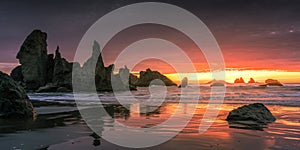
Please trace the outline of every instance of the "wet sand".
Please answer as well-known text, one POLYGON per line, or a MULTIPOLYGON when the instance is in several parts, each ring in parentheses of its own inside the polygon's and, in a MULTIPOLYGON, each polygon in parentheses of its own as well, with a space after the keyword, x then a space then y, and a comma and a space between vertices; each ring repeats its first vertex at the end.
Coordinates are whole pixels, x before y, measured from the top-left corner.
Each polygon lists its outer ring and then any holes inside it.
MULTIPOLYGON (((202 134, 198 133, 199 124, 205 110, 206 105, 198 103, 196 112, 193 118, 181 133, 169 141, 160 145, 145 149, 213 149, 220 150, 259 149, 268 149, 295 150, 300 147, 300 107, 269 105, 267 106, 277 119, 275 123, 270 124, 263 131, 229 128, 228 124, 225 119, 229 111, 241 105, 223 104, 220 112, 217 118, 211 127, 207 131, 202 134)), ((36 107, 38 115, 35 121, 26 123, 16 122, 9 124, 5 123, 0 126, 0 144, 1 149, 34 149, 65 150, 84 149, 88 150, 99 149, 130 149, 121 147, 108 142, 103 139, 91 136, 93 132, 89 129, 76 110, 77 108, 73 106, 59 106, 51 105, 47 106, 43 105, 42 107, 36 107)), ((130 126, 141 127, 148 124, 142 121, 136 124, 137 119, 157 120, 159 117, 163 120, 168 118, 170 111, 177 104, 168 104, 164 105, 158 109, 159 113, 154 113, 146 115, 135 116, 128 111, 121 111, 125 109, 115 104, 113 105, 108 105, 106 110, 111 111, 117 121, 130 126)), ((163 130, 160 134, 164 134, 163 130)))

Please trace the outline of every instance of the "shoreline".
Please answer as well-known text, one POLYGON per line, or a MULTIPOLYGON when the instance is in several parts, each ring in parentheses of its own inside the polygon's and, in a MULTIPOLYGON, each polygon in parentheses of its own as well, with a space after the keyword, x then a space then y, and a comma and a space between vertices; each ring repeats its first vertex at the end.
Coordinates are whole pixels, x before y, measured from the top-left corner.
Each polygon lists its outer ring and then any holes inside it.
MULTIPOLYGON (((176 137, 167 142, 157 146, 145 149, 177 149, 180 145, 180 148, 195 149, 232 149, 252 149, 251 145, 255 144, 260 149, 285 149, 296 150, 300 145, 299 138, 293 139, 292 132, 284 131, 281 134, 279 128, 285 128, 281 123, 291 124, 293 122, 284 122, 291 118, 296 118, 297 114, 283 114, 282 111, 287 110, 299 112, 300 108, 285 106, 266 105, 273 113, 277 119, 275 123, 270 124, 263 131, 239 129, 235 128, 229 128, 228 124, 225 119, 229 111, 241 105, 223 104, 217 119, 213 125, 203 134, 198 134, 198 124, 202 113, 205 108, 205 104, 199 104, 196 114, 184 130, 179 133, 176 137), (284 146, 291 146, 289 147, 280 147, 276 142, 281 142, 285 143, 284 146), (279 135, 283 135, 288 134, 281 139, 279 135), (276 128, 278 134, 274 134, 276 128)), ((100 148, 105 149, 131 149, 114 145, 102 139, 96 139, 90 136, 93 132, 89 129, 85 123, 81 118, 78 111, 67 111, 66 108, 75 108, 77 107, 55 106, 51 105, 47 106, 38 107, 38 116, 36 121, 38 122, 34 129, 24 130, 25 129, 9 133, 4 133, 0 138, 1 145, 5 145, 6 150, 15 147, 15 148, 26 149, 42 149, 55 150, 61 149, 70 150, 75 148, 96 149, 100 148), (46 108, 52 110, 52 113, 45 113, 46 108), (62 112, 55 112, 54 110, 60 109, 64 108, 62 112), (8 141, 4 139, 15 139, 12 141, 8 141), (32 137, 28 139, 24 137, 32 137)), ((116 118, 117 120, 130 126, 130 123, 121 116, 121 118, 116 118)), ((295 133, 300 132, 300 128, 296 126, 297 123, 295 122, 295 127, 290 129, 295 129, 295 133)), ((155 118, 150 116, 150 119, 155 118)))

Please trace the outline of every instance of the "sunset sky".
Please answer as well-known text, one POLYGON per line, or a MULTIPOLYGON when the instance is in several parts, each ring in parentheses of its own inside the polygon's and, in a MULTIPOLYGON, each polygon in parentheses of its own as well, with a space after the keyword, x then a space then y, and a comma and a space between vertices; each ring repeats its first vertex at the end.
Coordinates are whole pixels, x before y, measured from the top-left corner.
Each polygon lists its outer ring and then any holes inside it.
MULTIPOLYGON (((208 27, 218 42, 223 53, 227 70, 227 74, 226 81, 231 82, 236 78, 240 77, 244 77, 246 81, 251 77, 262 83, 266 78, 274 78, 286 83, 300 83, 300 2, 296 0, 254 0, 250 1, 236 0, 189 0, 188 2, 180 0, 164 0, 158 2, 165 2, 179 6, 193 13, 201 19, 208 27)), ((0 2, 0 70, 9 73, 14 66, 18 65, 18 61, 16 55, 22 43, 27 35, 34 29, 40 29, 48 34, 48 53, 53 53, 57 45, 60 46, 62 55, 72 62, 76 50, 80 40, 88 28, 101 17, 107 13, 120 7, 137 2, 143 2, 139 0, 90 0, 82 1, 76 0, 63 2, 58 0, 46 1, 28 0, 30 1, 11 1, 5 0, 0 2)), ((136 26, 129 28, 121 32, 112 39, 104 48, 103 56, 106 64, 111 64, 119 53, 130 44, 138 40, 145 38, 161 38, 178 44, 187 54, 193 62, 198 74, 199 79, 203 82, 211 80, 207 63, 201 52, 190 39, 183 34, 174 29, 159 25, 150 25, 136 26)), ((167 75, 175 80, 180 80, 175 77, 173 68, 165 62, 154 60, 145 60, 132 69, 133 73, 150 67, 153 70, 157 70, 167 75)), ((177 55, 175 54, 164 54, 164 48, 156 51, 162 55, 177 55)), ((185 66, 179 60, 178 65, 185 66)), ((188 69, 185 73, 189 73, 188 69)))

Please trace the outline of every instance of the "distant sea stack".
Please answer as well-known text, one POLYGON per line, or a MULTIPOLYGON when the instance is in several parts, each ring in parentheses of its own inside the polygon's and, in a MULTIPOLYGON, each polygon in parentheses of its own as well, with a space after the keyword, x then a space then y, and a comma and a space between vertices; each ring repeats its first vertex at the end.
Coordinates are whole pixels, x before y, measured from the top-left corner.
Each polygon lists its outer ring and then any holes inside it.
POLYGON ((10 77, 6 74, 5 74, 0 71, 0 119, 13 119, 17 120, 22 119, 33 119, 35 115, 35 112, 31 103, 24 89, 10 77))
POLYGON ((255 80, 252 78, 250 78, 248 82, 249 83, 255 83, 255 80))
POLYGON ((245 83, 243 78, 241 77, 236 79, 235 79, 234 83, 245 83))
POLYGON ((157 71, 153 71, 149 68, 147 69, 145 70, 147 71, 142 71, 140 72, 140 76, 136 84, 134 85, 141 87, 146 87, 150 85, 151 81, 155 80, 156 79, 160 80, 167 86, 176 86, 178 85, 171 80, 157 71))
POLYGON ((188 78, 186 77, 184 77, 181 82, 181 84, 177 87, 182 88, 183 88, 187 86, 188 84, 188 78))
POLYGON ((271 86, 282 86, 284 85, 277 80, 273 79, 268 79, 266 80, 265 81, 266 85, 271 86))

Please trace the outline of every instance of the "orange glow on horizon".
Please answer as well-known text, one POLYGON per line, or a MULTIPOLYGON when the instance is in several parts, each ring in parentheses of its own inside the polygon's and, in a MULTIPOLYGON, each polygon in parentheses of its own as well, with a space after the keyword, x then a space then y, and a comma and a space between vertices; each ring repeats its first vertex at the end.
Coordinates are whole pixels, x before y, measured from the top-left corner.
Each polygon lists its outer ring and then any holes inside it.
MULTIPOLYGON (((233 83, 236 78, 244 77, 242 78, 247 82, 248 82, 250 78, 254 78, 255 81, 260 83, 264 83, 266 79, 274 79, 278 80, 283 83, 300 83, 300 72, 278 71, 280 70, 230 70, 225 72, 226 76, 225 81, 229 83, 233 83)), ((200 72, 195 75, 190 73, 176 73, 164 74, 172 80, 177 83, 180 83, 182 77, 188 77, 190 83, 195 83, 198 81, 201 83, 206 83, 212 80, 213 80, 210 72, 200 72), (197 79, 194 78, 196 77, 197 79)))

